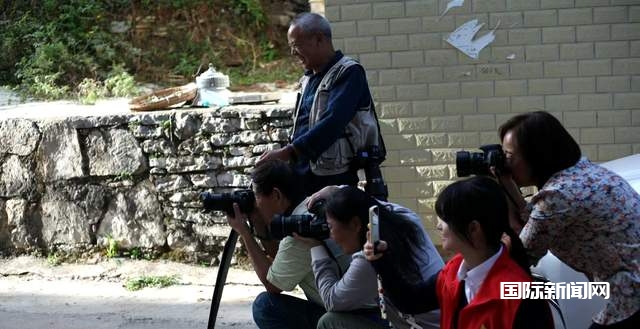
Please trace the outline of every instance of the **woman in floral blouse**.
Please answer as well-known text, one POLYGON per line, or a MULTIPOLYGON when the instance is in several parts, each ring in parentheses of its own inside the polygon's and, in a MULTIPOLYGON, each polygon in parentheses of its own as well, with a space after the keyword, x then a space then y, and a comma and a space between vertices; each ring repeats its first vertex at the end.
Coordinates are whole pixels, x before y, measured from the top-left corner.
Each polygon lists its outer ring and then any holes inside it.
POLYGON ((500 127, 499 134, 506 157, 507 172, 498 173, 499 179, 508 192, 512 207, 511 225, 520 235, 522 242, 537 262, 549 249, 561 260, 576 270, 584 273, 592 282, 610 282, 610 297, 604 308, 593 317, 593 323, 590 328, 640 328, 640 244, 640 197, 624 179, 612 172, 581 157, 580 147, 568 132, 554 116, 546 112, 538 111, 515 116, 500 127), (528 203, 522 197, 518 187, 535 185, 538 190, 528 203))

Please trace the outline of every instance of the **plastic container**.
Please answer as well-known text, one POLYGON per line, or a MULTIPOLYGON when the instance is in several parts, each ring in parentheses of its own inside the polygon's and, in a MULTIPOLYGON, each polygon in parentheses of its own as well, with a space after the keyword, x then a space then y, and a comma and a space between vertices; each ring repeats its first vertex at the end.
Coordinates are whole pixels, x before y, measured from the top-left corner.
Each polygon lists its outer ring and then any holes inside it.
POLYGON ((195 105, 208 107, 213 106, 224 106, 229 105, 229 98, 232 92, 227 89, 230 84, 229 77, 220 72, 216 71, 212 64, 209 64, 209 69, 196 77, 196 83, 198 94, 194 102, 195 105))

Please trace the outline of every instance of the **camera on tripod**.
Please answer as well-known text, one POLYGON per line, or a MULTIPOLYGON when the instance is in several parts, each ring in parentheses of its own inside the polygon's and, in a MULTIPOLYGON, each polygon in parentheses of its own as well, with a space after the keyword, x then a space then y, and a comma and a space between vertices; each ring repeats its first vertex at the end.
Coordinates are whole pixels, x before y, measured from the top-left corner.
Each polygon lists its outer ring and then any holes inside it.
POLYGON ((202 192, 200 196, 203 206, 206 211, 223 211, 232 216, 234 215, 233 203, 238 203, 241 212, 248 214, 254 210, 255 204, 255 197, 253 191, 249 189, 244 189, 242 190, 238 190, 231 193, 222 193, 218 194, 206 192, 202 192))
POLYGON ((458 177, 465 177, 471 175, 491 175, 490 167, 495 167, 497 172, 501 172, 506 169, 505 162, 506 158, 501 145, 497 144, 490 144, 478 147, 484 152, 478 152, 458 151, 456 154, 456 169, 458 177))
POLYGON ((313 238, 319 240, 324 240, 330 237, 330 231, 326 220, 324 203, 323 199, 315 202, 312 208, 308 209, 309 214, 295 215, 286 216, 280 215, 275 215, 270 224, 269 230, 272 238, 280 240, 287 236, 292 236, 294 232, 301 236, 313 238))
POLYGON ((380 165, 385 159, 384 154, 378 145, 372 145, 357 151, 351 161, 351 165, 354 170, 363 169, 365 174, 366 183, 365 188, 365 192, 369 195, 375 197, 376 199, 386 201, 388 197, 388 190, 381 173, 380 165))

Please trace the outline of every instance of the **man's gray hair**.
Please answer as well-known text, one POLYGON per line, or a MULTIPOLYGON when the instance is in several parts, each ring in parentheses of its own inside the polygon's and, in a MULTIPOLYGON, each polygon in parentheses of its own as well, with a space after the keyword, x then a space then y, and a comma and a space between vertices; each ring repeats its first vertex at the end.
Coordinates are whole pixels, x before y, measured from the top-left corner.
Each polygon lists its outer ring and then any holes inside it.
POLYGON ((326 18, 318 14, 306 12, 296 15, 289 26, 296 26, 300 27, 305 34, 320 33, 326 37, 330 40, 332 39, 331 29, 330 25, 326 18))

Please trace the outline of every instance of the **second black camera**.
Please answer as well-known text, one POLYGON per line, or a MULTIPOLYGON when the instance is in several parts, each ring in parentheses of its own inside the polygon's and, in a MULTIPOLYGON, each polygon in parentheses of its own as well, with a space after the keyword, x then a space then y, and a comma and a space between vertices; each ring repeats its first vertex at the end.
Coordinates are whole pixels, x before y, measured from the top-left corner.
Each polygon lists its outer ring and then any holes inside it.
POLYGON ((491 175, 490 167, 495 167, 498 172, 504 171, 506 158, 501 145, 497 144, 490 144, 478 147, 484 152, 476 152, 460 151, 456 153, 456 169, 458 177, 465 177, 471 175, 491 175))
POLYGON ((281 240, 286 236, 292 236, 294 232, 301 236, 313 238, 319 240, 323 240, 329 238, 330 232, 328 224, 325 216, 324 201, 316 201, 313 206, 313 207, 308 210, 310 214, 295 215, 285 216, 276 214, 271 222, 269 230, 272 238, 277 240, 281 240))

